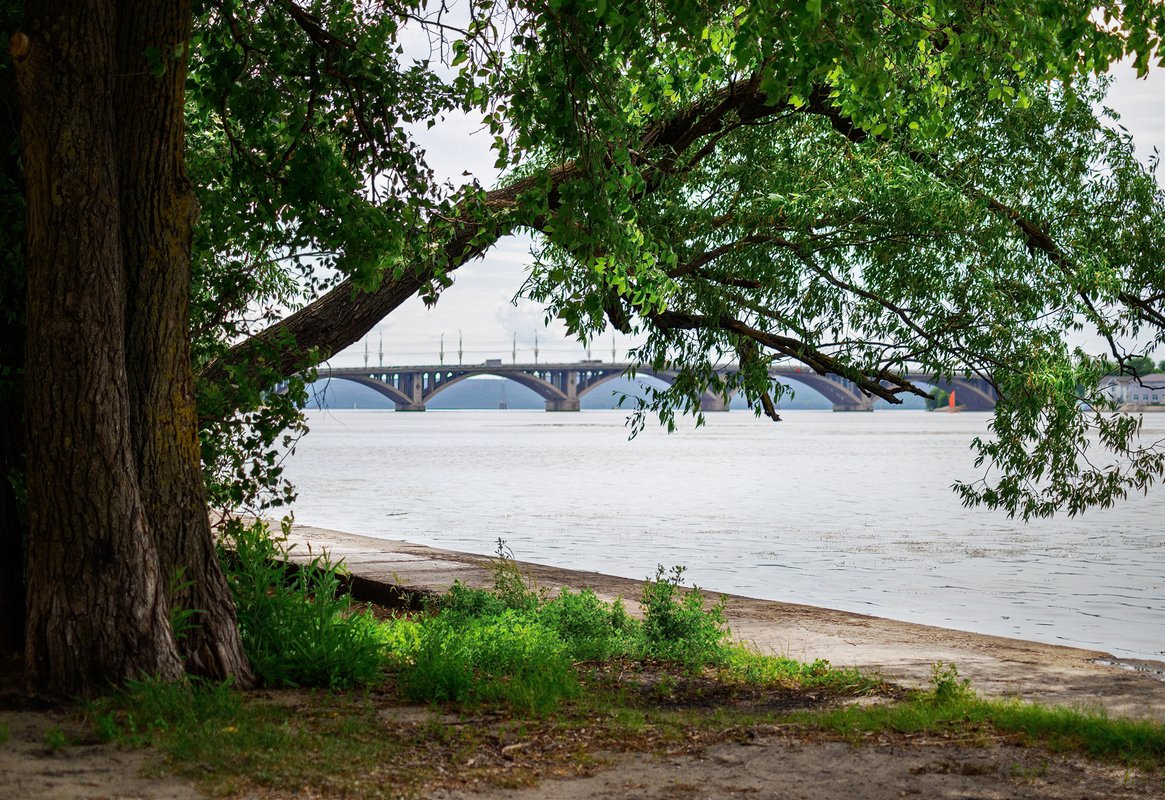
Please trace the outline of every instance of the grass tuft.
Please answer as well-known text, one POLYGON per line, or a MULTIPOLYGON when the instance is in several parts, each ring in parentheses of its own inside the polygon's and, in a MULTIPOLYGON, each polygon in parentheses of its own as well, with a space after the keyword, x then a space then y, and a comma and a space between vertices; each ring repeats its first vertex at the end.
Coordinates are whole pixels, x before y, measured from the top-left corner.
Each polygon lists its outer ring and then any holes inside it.
POLYGON ((257 675, 266 685, 335 688, 376 681, 383 666, 383 644, 377 625, 371 614, 353 608, 350 596, 341 592, 341 567, 318 555, 305 565, 293 565, 287 560, 286 537, 274 538, 263 522, 245 526, 235 521, 228 527, 225 541, 232 551, 223 559, 227 576, 236 603, 239 625, 245 650, 257 675))
POLYGON ((891 731, 910 734, 922 733, 940 736, 969 734, 1014 736, 1025 744, 1038 745, 1053 751, 1074 751, 1132 766, 1158 770, 1165 761, 1165 726, 1153 722, 1123 719, 1111 719, 1102 713, 1009 700, 984 699, 974 692, 966 680, 960 680, 954 666, 940 663, 932 670, 932 690, 914 694, 902 703, 861 707, 853 706, 798 715, 799 721, 848 736, 859 736, 866 732, 891 731))
POLYGON ((577 694, 579 685, 573 670, 566 643, 551 629, 538 623, 535 617, 507 608, 499 614, 480 617, 448 612, 420 623, 405 620, 395 623, 396 631, 389 637, 400 669, 399 684, 407 698, 418 701, 446 701, 464 705, 487 703, 501 704, 518 711, 539 714, 552 710, 561 701, 577 694))

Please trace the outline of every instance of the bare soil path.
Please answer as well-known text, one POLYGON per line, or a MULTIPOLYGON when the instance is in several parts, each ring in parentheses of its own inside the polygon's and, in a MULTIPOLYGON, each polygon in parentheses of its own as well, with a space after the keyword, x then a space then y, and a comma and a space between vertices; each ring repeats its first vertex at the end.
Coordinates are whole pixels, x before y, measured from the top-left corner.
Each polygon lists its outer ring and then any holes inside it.
POLYGON ((803 742, 779 737, 758 740, 749 744, 729 743, 711 746, 698 755, 669 756, 619 755, 609 765, 587 777, 546 781, 535 787, 516 791, 460 789, 438 791, 430 796, 435 800, 715 800, 722 798, 747 798, 751 800, 883 800, 955 798, 962 800, 1119 800, 1124 797, 1148 800, 1165 797, 1161 778, 1136 774, 1074 758, 1057 757, 1012 746, 966 747, 876 743, 857 746, 834 742, 803 742))

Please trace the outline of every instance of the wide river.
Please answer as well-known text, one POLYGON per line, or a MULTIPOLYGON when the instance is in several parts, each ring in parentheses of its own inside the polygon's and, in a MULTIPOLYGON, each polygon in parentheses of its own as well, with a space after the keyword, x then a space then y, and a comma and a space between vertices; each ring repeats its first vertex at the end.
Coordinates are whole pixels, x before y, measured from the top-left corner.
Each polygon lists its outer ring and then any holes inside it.
MULTIPOLYGON (((985 431, 989 415, 888 411, 861 414, 785 411, 780 425, 738 411, 708 415, 706 427, 671 433, 652 425, 630 442, 623 412, 431 411, 420 414, 342 409, 309 413, 310 431, 287 461, 287 475, 297 487, 296 522, 486 555, 500 537, 521 560, 637 578, 653 575, 657 564, 687 566, 686 578, 706 589, 833 608, 972 631, 1105 650, 1120 657, 1165 660, 1165 487, 1086 515, 1023 523, 997 511, 964 508, 949 486, 974 475, 970 438, 985 431)), ((1148 415, 1144 435, 1154 440, 1165 438, 1165 415, 1148 415)))

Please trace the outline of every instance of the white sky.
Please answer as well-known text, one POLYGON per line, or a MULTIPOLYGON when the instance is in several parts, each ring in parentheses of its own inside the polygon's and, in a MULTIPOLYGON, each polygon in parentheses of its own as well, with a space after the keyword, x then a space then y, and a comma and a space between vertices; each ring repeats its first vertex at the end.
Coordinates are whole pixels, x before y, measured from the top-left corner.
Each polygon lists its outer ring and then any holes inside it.
MULTIPOLYGON (((412 298, 374 328, 364 341, 332 358, 332 366, 362 366, 367 342, 370 363, 377 364, 382 346, 385 364, 437 364, 443 333, 445 364, 458 364, 458 341, 461 337, 464 363, 479 363, 488 358, 500 358, 509 363, 515 335, 518 362, 534 361, 534 340, 537 331, 540 361, 572 361, 588 357, 585 348, 566 335, 564 327, 556 320, 546 328, 542 306, 523 300, 511 302, 523 282, 529 258, 530 239, 510 236, 491 249, 485 258, 465 265, 453 273, 454 285, 445 291, 434 308, 426 309, 419 298, 412 298)), ((1121 122, 1131 133, 1142 161, 1156 148, 1165 152, 1165 70, 1155 68, 1146 79, 1137 79, 1131 69, 1118 65, 1107 105, 1121 115, 1121 122)), ((469 180, 462 175, 467 170, 485 186, 493 186, 497 175, 489 149, 490 139, 471 118, 451 118, 429 131, 422 139, 430 164, 441 177, 460 183, 469 180)), ((608 333, 592 344, 591 357, 610 360, 613 339, 621 361, 631 343, 624 335, 608 333)))

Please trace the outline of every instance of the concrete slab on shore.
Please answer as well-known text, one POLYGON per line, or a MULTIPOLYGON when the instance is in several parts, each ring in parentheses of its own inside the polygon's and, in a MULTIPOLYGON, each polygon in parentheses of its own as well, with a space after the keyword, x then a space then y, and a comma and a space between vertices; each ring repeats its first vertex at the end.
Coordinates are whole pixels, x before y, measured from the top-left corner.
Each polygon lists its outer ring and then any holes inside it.
MULTIPOLYGON (((733 637, 762 650, 804 660, 826 659, 836 666, 855 666, 907 685, 926 685, 933 665, 936 661, 953 662, 977 691, 987 694, 1107 711, 1110 715, 1165 721, 1165 663, 1151 662, 1113 666, 1119 661, 1107 653, 972 633, 808 606, 729 595, 728 615, 733 637)), ((443 592, 457 579, 470 586, 491 586, 490 557, 431 548, 402 541, 382 540, 297 524, 291 531, 292 557, 299 562, 326 550, 333 562, 343 560, 351 574, 367 587, 397 586, 404 590, 443 592)), ((520 562, 523 571, 539 585, 553 591, 561 587, 590 588, 605 599, 623 596, 634 613, 643 581, 520 562)))

